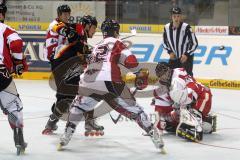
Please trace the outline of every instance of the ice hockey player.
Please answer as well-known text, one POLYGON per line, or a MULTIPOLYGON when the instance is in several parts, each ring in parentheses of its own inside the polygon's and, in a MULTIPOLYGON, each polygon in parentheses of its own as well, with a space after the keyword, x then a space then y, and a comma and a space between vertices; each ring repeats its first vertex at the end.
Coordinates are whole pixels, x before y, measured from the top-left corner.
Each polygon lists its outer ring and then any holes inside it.
MULTIPOLYGON (((42 134, 50 134, 57 129, 57 123, 62 116, 64 114, 68 113, 68 109, 78 90, 79 76, 82 71, 81 66, 86 63, 86 55, 90 54, 87 44, 87 38, 92 38, 96 30, 97 24, 96 18, 89 15, 83 16, 81 20, 81 24, 68 24, 68 19, 70 16, 71 8, 67 5, 62 5, 57 8, 58 18, 51 23, 48 30, 46 44, 48 56, 50 62, 55 84, 57 89, 57 93, 56 96, 57 100, 52 106, 52 112, 46 125, 44 131, 43 129, 42 134)), ((97 126, 102 130, 104 129, 103 126, 98 126, 95 121, 92 117, 93 117, 94 112, 93 110, 84 115, 87 117, 85 123, 86 130, 93 125, 97 126)))
POLYGON ((159 87, 154 90, 154 100, 155 110, 158 114, 159 118, 159 122, 158 127, 160 130, 164 129, 170 132, 176 132, 177 135, 192 141, 197 141, 202 140, 203 133, 211 133, 216 131, 216 115, 210 114, 212 99, 212 95, 210 89, 196 81, 194 78, 187 74, 187 72, 182 68, 171 69, 168 64, 164 62, 160 62, 156 67, 155 71, 156 75, 159 79, 159 87))
POLYGON ((122 41, 118 39, 120 26, 118 22, 107 18, 101 25, 101 30, 103 34, 103 41, 102 41, 94 47, 89 61, 87 67, 84 72, 80 77, 79 90, 80 99, 75 99, 75 101, 72 105, 70 111, 64 134, 61 136, 58 150, 63 146, 67 145, 71 139, 76 127, 83 118, 84 112, 91 110, 93 106, 95 106, 97 102, 96 100, 104 100, 115 110, 121 114, 131 119, 136 121, 141 128, 146 131, 151 138, 153 142, 158 149, 163 148, 164 144, 161 135, 158 130, 149 120, 142 107, 137 104, 135 99, 129 89, 122 80, 119 65, 123 66, 136 74, 136 80, 135 84, 138 89, 143 89, 147 86, 148 72, 147 68, 140 68, 137 59, 123 43, 122 41))
POLYGON ((1 40, 0 53, 0 106, 3 111, 3 113, 7 115, 9 123, 13 131, 15 145, 17 149, 17 156, 24 152, 27 145, 24 140, 23 131, 23 112, 22 114, 23 105, 21 101, 11 74, 14 73, 20 76, 25 70, 26 72, 27 68, 26 60, 22 52, 23 42, 16 31, 4 23, 5 15, 7 11, 6 5, 2 3, 0 6, 0 31, 1 35, 0 42, 1 40))

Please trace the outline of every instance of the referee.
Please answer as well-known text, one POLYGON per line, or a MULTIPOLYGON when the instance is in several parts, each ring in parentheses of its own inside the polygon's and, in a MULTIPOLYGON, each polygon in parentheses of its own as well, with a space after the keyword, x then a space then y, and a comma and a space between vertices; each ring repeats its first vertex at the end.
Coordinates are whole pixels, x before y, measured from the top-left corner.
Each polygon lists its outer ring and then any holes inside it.
POLYGON ((180 8, 176 7, 175 7, 171 9, 171 16, 172 22, 169 23, 164 26, 163 41, 163 46, 167 51, 170 57, 169 62, 171 68, 185 68, 185 69, 189 75, 193 76, 193 71, 192 73, 193 67, 193 57, 194 59, 193 51, 195 51, 198 45, 198 43, 197 39, 195 35, 192 31, 192 29, 189 24, 182 22, 182 12, 180 8))

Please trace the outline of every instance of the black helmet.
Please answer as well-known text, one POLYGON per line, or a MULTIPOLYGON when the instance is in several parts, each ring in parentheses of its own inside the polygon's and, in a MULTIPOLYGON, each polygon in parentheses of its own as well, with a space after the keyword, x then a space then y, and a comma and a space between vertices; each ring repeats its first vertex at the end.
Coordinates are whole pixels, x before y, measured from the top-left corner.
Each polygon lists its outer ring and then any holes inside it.
POLYGON ((57 14, 60 15, 64 12, 71 12, 71 10, 69 6, 65 4, 58 6, 57 10, 57 14))
POLYGON ((6 11, 7 13, 7 8, 5 4, 3 3, 1 4, 0 5, 0 13, 3 13, 5 16, 6 11))
POLYGON ((118 22, 114 20, 110 19, 106 19, 102 24, 101 26, 101 30, 103 34, 104 37, 114 37, 114 33, 115 31, 118 35, 119 34, 120 26, 118 22))
POLYGON ((181 8, 177 7, 173 7, 170 12, 172 13, 170 14, 182 14, 181 8))
POLYGON ((88 25, 87 24, 91 26, 92 25, 93 25, 97 26, 98 22, 97 23, 96 17, 95 17, 88 15, 84 15, 80 20, 81 24, 84 26, 88 25))

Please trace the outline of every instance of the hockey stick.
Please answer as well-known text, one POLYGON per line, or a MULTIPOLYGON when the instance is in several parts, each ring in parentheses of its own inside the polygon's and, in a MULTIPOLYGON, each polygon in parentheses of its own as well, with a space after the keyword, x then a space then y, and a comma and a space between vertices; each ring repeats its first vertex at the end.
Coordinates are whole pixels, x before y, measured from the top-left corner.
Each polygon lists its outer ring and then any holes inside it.
POLYGON ((121 38, 121 40, 127 39, 131 37, 136 36, 137 32, 136 33, 136 29, 132 29, 131 31, 131 35, 121 38))
MULTIPOLYGON (((113 124, 117 124, 117 123, 121 117, 121 115, 120 113, 116 119, 113 118, 113 117, 109 111, 109 113, 111 120, 115 123, 113 124)), ((138 89, 137 86, 132 93, 133 97, 135 95, 138 89)))
MULTIPOLYGON (((136 29, 132 29, 131 31, 131 35, 121 38, 120 40, 123 40, 136 36, 137 32, 136 29)), ((85 43, 84 44, 91 48, 94 48, 94 46, 88 43, 83 42, 85 43)), ((98 44, 101 42, 96 43, 98 44)))

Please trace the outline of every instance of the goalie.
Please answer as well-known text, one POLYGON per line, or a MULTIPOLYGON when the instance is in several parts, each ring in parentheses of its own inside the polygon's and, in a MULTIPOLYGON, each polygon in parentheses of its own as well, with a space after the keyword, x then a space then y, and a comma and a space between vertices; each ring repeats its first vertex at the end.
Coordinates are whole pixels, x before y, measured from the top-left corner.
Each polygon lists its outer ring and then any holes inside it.
POLYGON ((159 79, 159 87, 154 90, 154 95, 153 104, 157 113, 158 117, 158 128, 161 130, 165 130, 171 132, 176 132, 176 135, 187 139, 193 141, 197 141, 202 140, 203 133, 211 133, 216 131, 216 116, 209 113, 211 109, 212 95, 210 89, 196 81, 194 78, 187 74, 187 72, 182 68, 171 69, 166 62, 160 62, 156 67, 155 71, 156 75, 159 79))

